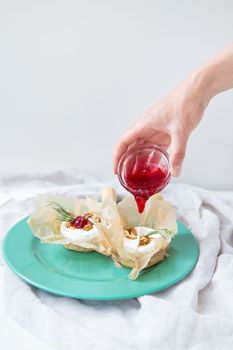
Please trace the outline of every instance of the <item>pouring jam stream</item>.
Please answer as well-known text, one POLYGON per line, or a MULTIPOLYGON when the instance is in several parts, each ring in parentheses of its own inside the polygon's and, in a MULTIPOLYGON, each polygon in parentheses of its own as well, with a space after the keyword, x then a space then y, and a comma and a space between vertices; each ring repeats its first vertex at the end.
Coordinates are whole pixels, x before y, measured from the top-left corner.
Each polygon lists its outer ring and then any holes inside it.
POLYGON ((166 179, 167 175, 166 169, 159 167, 155 168, 145 171, 143 166, 141 170, 140 167, 137 172, 127 174, 125 180, 128 187, 129 192, 130 192, 134 195, 138 208, 139 213, 143 212, 146 202, 151 196, 159 191, 166 179))

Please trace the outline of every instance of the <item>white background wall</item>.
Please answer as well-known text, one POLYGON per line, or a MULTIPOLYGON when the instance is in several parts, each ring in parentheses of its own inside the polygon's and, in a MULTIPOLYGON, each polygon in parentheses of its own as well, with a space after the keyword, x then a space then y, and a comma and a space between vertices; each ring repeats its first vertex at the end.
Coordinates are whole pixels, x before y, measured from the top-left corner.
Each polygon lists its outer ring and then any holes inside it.
MULTIPOLYGON (((196 67, 230 43, 233 37, 233 2, 229 0, 162 1, 136 0, 95 0, 91 1, 51 0, 0 0, 0 174, 49 170, 65 168, 78 168, 104 179, 112 176, 111 160, 114 147, 118 138, 133 122, 135 118, 155 101, 165 94, 196 67)), ((232 189, 233 183, 233 90, 216 97, 206 112, 205 119, 193 135, 189 144, 184 170, 180 181, 213 188, 232 189)))

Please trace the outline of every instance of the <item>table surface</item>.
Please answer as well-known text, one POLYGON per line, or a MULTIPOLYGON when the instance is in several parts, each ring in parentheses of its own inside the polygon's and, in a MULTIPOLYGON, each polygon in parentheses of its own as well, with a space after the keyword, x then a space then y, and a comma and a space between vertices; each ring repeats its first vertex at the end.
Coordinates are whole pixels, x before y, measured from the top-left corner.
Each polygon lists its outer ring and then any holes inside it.
POLYGON ((45 344, 37 338, 32 335, 20 326, 7 315, 4 308, 3 288, 3 284, 4 268, 0 266, 0 327, 1 331, 0 344, 0 349, 9 350, 21 348, 25 350, 33 349, 34 350, 54 350, 54 348, 45 344))

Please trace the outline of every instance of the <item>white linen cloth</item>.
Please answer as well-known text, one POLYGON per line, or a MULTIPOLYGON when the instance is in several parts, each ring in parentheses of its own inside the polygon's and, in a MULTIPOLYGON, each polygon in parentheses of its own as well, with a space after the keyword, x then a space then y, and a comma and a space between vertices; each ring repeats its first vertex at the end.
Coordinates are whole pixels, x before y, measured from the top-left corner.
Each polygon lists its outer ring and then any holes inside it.
MULTIPOLYGON (((213 192, 183 184, 171 184, 163 193, 165 198, 171 201, 177 208, 178 216, 192 231, 199 242, 200 256, 194 271, 180 283, 162 292, 133 299, 116 301, 99 301, 77 300, 55 296, 27 285, 8 269, 0 256, 0 268, 5 268, 5 303, 7 311, 12 318, 29 331, 57 349, 81 350, 128 349, 138 350, 165 349, 171 350, 201 349, 233 349, 233 192, 213 192)), ((0 177, 0 235, 1 243, 5 233, 15 222, 32 211, 33 205, 33 198, 37 193, 50 192, 73 194, 97 194, 106 185, 86 175, 75 171, 61 171, 48 174, 5 177, 0 177)), ((117 183, 112 181, 119 191, 123 191, 117 183)))

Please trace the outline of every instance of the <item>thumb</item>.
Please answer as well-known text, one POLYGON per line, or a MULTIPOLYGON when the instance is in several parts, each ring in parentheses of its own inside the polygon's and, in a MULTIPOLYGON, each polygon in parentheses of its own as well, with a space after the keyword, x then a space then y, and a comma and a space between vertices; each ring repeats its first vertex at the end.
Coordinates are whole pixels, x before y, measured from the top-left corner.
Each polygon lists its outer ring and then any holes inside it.
POLYGON ((170 149, 170 156, 169 156, 171 168, 171 172, 172 176, 178 177, 180 174, 182 169, 182 165, 185 157, 187 143, 188 139, 188 135, 187 135, 183 133, 176 133, 172 135, 172 137, 170 149))

